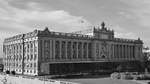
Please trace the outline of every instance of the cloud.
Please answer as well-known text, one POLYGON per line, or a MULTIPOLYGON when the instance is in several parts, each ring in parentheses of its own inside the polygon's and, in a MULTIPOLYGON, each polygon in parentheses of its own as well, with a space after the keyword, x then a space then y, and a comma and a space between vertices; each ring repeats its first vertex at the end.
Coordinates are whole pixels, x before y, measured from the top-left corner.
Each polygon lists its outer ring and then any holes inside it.
POLYGON ((0 12, 0 14, 2 17, 1 19, 0 17, 0 22, 2 22, 1 26, 5 26, 9 21, 10 27, 11 28, 5 27, 9 29, 12 28, 14 28, 14 30, 21 29, 21 30, 24 29, 27 31, 31 31, 32 28, 38 26, 38 27, 49 26, 54 26, 56 31, 64 31, 63 27, 64 29, 65 27, 65 31, 70 31, 77 30, 84 26, 90 25, 90 22, 89 22, 81 16, 74 16, 69 13, 69 12, 62 10, 60 10, 42 11, 39 4, 37 3, 31 2, 26 5, 32 8, 29 10, 25 10, 13 7, 9 5, 9 4, 5 2, 5 5, 7 5, 7 10, 0 10, 5 12, 0 12), (83 21, 85 22, 81 24, 81 21, 83 21))
POLYGON ((120 0, 123 2, 129 5, 130 7, 128 10, 128 12, 132 13, 132 17, 131 18, 133 17, 136 18, 136 22, 140 25, 144 27, 149 27, 150 26, 149 21, 150 23, 150 10, 149 12, 150 8, 150 0, 120 0))
POLYGON ((40 12, 38 11, 32 11, 31 10, 29 15, 28 13, 29 11, 22 11, 18 14, 15 16, 19 17, 16 19, 23 24, 31 26, 35 25, 42 26, 51 26, 53 27, 54 25, 55 30, 60 31, 64 31, 68 32, 72 30, 75 31, 73 30, 78 30, 83 26, 81 25, 85 26, 89 24, 90 26, 90 23, 82 17, 74 16, 71 15, 67 12, 63 10, 57 10, 55 11, 40 12), (79 21, 84 21, 84 23, 80 24, 82 23, 79 21))
POLYGON ((139 36, 135 33, 130 31, 131 32, 128 31, 124 28, 118 25, 114 25, 110 27, 113 28, 115 31, 115 37, 120 38, 133 39, 137 39, 138 37, 139 36))
MULTIPOLYGON (((50 30, 56 31, 67 32, 71 32, 76 31, 83 30, 89 27, 89 25, 94 24, 100 21, 106 21, 106 25, 108 20, 108 25, 112 24, 116 26, 111 26, 110 29, 115 29, 113 30, 117 32, 115 34, 116 37, 127 38, 135 38, 139 37, 139 36, 143 38, 143 40, 148 41, 147 44, 149 44, 148 42, 149 34, 150 28, 149 30, 150 24, 149 25, 150 19, 150 11, 149 13, 150 7, 150 1, 148 0, 117 0, 113 1, 103 0, 93 0, 95 1, 89 0, 43 0, 45 1, 39 0, 0 0, 0 38, 2 37, 2 33, 1 32, 5 33, 5 37, 9 37, 9 32, 13 35, 21 33, 24 33, 32 31, 35 29, 39 29, 43 30, 45 26, 48 26, 50 30), (140 33, 141 31, 145 33, 141 34, 140 33)), ((1 45, 3 43, 1 42, 0 42, 1 45)))
POLYGON ((120 38, 133 39, 137 39, 138 38, 136 34, 132 32, 125 33, 115 32, 115 37, 120 38))
POLYGON ((26 3, 26 6, 31 9, 21 9, 13 6, 8 3, 7 0, 6 1, 2 0, 0 0, 0 39, 0 56, 2 56, 2 45, 4 38, 6 38, 20 33, 24 33, 33 31, 35 29, 41 29, 43 30, 45 26, 47 26, 51 28, 49 29, 53 28, 52 30, 65 32, 69 32, 79 30, 83 27, 85 28, 85 26, 90 25, 90 22, 89 22, 81 16, 77 16, 71 15, 68 11, 62 10, 49 10, 41 9, 44 7, 41 7, 39 3, 31 2, 26 3))

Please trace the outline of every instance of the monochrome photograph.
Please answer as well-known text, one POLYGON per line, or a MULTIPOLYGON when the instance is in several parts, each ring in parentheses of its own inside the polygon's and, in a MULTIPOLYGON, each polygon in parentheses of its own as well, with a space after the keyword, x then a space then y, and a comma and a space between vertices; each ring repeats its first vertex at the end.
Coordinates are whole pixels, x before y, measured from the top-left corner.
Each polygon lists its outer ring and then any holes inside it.
POLYGON ((150 32, 150 0, 0 0, 0 84, 150 84, 150 38, 149 40, 150 32))

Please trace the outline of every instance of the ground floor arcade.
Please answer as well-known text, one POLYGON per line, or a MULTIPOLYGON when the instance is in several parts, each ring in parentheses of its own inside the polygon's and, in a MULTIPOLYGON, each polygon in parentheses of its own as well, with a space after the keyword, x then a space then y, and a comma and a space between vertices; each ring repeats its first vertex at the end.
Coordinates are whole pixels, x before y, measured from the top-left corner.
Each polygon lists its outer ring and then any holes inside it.
POLYGON ((135 71, 137 72, 145 70, 143 68, 143 67, 142 63, 138 61, 127 61, 123 62, 100 62, 84 63, 52 63, 51 65, 51 63, 47 66, 49 67, 45 69, 47 69, 49 73, 46 73, 52 75, 67 74, 85 73, 93 73, 98 72, 96 73, 103 72, 108 72, 112 73, 110 72, 121 71, 135 71))

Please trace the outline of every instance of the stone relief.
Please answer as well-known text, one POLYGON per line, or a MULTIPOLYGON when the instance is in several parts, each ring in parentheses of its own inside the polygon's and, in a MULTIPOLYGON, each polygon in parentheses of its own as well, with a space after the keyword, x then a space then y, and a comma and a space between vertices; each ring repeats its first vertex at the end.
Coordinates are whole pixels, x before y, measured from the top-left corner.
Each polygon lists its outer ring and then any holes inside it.
POLYGON ((101 48, 100 57, 102 58, 106 58, 107 54, 107 43, 105 41, 101 43, 101 48))

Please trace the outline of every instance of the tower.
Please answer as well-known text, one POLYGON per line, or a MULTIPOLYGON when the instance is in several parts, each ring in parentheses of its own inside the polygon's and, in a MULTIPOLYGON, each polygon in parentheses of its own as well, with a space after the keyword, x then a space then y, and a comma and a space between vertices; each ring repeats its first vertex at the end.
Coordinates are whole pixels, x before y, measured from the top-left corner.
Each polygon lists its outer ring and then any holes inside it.
POLYGON ((113 39, 114 37, 114 31, 112 30, 107 29, 107 27, 106 27, 104 22, 102 22, 101 25, 101 27, 95 28, 94 29, 93 33, 95 38, 102 39, 113 39))

